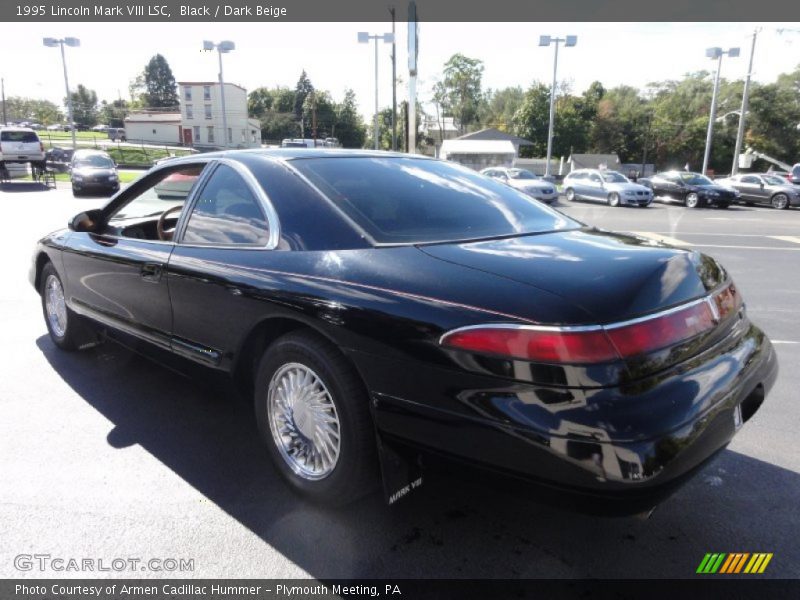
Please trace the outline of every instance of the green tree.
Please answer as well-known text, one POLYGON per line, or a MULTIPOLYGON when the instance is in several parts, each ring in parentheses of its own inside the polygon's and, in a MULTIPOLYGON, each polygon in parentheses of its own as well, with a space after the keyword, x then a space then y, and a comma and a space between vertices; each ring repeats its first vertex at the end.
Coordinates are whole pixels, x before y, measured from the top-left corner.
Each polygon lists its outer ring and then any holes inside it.
POLYGON ((99 120, 111 127, 124 127, 124 120, 128 113, 128 103, 123 99, 118 99, 109 103, 105 100, 101 102, 99 113, 99 120))
POLYGON ((517 86, 494 91, 490 90, 483 96, 479 108, 479 120, 484 127, 494 127, 502 131, 509 132, 513 131, 513 122, 514 116, 524 101, 525 93, 521 87, 517 86))
POLYGON ((442 85, 447 99, 450 110, 462 135, 467 132, 471 124, 478 122, 481 99, 481 84, 484 67, 483 62, 478 59, 473 59, 458 53, 452 56, 444 65, 442 85))
POLYGON ((161 54, 155 54, 144 68, 142 80, 144 89, 142 100, 147 108, 159 110, 177 110, 179 103, 177 84, 167 61, 161 54))
POLYGON ((300 137, 306 137, 306 133, 311 125, 303 122, 304 108, 306 98, 315 90, 304 69, 303 70, 295 88, 294 109, 295 119, 300 123, 301 131, 300 137))
POLYGON ((346 89, 343 101, 339 104, 335 106, 336 121, 335 135, 339 140, 344 148, 360 148, 364 147, 366 136, 366 128, 361 117, 358 113, 356 98, 355 94, 352 89, 346 89))
POLYGON ((97 124, 98 120, 98 101, 96 92, 87 88, 81 84, 76 87, 76 91, 71 93, 73 112, 73 119, 76 124, 83 127, 91 127, 97 124))
POLYGON ((6 100, 6 113, 8 121, 21 121, 25 120, 47 125, 61 122, 64 118, 63 114, 55 104, 47 100, 34 99, 23 97, 8 97, 6 100))

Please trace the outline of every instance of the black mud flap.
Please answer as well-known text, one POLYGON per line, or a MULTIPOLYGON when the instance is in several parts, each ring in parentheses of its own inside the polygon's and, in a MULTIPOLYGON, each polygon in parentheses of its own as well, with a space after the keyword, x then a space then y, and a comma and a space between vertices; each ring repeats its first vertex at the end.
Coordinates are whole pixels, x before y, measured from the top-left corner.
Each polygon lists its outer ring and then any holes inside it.
POLYGON ((378 451, 384 494, 387 503, 391 505, 408 496, 414 491, 421 487, 423 480, 422 456, 415 450, 401 444, 390 442, 381 434, 376 432, 378 451))

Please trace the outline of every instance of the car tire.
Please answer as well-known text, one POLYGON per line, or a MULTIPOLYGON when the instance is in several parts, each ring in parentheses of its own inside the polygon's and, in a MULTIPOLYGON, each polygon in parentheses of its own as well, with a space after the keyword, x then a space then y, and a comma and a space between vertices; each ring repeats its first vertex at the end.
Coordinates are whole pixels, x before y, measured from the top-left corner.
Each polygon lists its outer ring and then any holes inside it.
POLYGON ((774 208, 780 210, 787 209, 789 205, 789 200, 787 194, 779 193, 774 195, 771 199, 771 203, 774 208))
POLYGON ((698 208, 701 204, 699 195, 695 192, 691 192, 686 195, 684 199, 684 203, 687 208, 698 208))
POLYGON ((612 207, 616 207, 620 206, 620 197, 618 193, 613 192, 608 195, 607 200, 608 205, 612 207))
POLYGON ((567 200, 571 202, 575 200, 577 197, 573 188, 567 188, 565 191, 565 196, 567 200))
POLYGON ((256 376, 254 399, 258 429, 280 474, 296 492, 314 501, 331 505, 347 504, 370 492, 378 482, 375 429, 371 418, 368 395, 356 371, 332 343, 308 330, 286 334, 271 344, 262 357, 256 376), (302 402, 311 395, 317 399, 313 402, 302 402))
POLYGON ((79 349, 84 336, 86 325, 81 321, 81 317, 67 307, 61 279, 52 263, 48 262, 43 268, 40 277, 40 292, 43 314, 50 338, 56 346, 63 350, 71 351, 79 349))
POLYGON ((80 194, 80 189, 78 188, 74 185, 72 185, 72 192, 73 196, 79 196, 80 194))

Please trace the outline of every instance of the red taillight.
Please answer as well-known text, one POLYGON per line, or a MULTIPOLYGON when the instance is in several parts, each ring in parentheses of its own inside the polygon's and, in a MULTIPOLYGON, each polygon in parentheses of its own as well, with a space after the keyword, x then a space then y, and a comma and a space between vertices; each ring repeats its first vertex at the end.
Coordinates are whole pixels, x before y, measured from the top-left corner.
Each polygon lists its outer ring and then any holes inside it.
POLYGON ((610 343, 603 330, 599 328, 587 331, 566 331, 543 328, 509 327, 486 326, 452 331, 441 338, 442 345, 481 354, 491 354, 537 362, 580 363, 606 362, 618 359, 618 355, 610 343))
POLYGON ((480 354, 487 354, 535 362, 580 364, 608 362, 645 354, 669 347, 711 330, 721 321, 738 311, 742 304, 741 298, 734 286, 732 284, 710 297, 683 307, 633 321, 615 325, 566 328, 515 325, 487 325, 458 329, 445 334, 440 340, 443 346, 480 354))
POLYGON ((650 319, 619 327, 611 327, 607 329, 608 336, 622 357, 628 357, 646 353, 670 346, 695 336, 711 329, 715 326, 715 317, 709 304, 704 301, 683 309, 650 319))

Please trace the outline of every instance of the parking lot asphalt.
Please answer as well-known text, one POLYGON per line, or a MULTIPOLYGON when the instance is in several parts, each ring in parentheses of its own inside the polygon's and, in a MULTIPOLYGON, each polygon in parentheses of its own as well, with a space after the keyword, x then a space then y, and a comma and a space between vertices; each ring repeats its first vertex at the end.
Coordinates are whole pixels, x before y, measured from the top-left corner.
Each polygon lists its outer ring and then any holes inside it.
POLYGON ((34 184, 12 183, 0 189, 4 229, 0 242, 4 278, 0 294, 0 328, 5 347, 0 374, 0 577, 112 576, 382 578, 534 577, 691 578, 706 552, 774 552, 764 577, 800 578, 800 453, 798 449, 800 368, 800 212, 736 206, 726 210, 692 210, 660 203, 644 210, 560 201, 559 209, 587 224, 659 238, 694 247, 723 261, 742 291, 751 317, 774 339, 782 371, 776 385, 760 411, 717 458, 646 520, 584 516, 536 503, 536 498, 487 476, 467 476, 459 470, 435 469, 417 493, 389 508, 377 493, 340 510, 321 508, 299 499, 282 483, 259 442, 248 404, 229 400, 216 386, 181 376, 109 344, 81 353, 59 352, 48 339, 38 299, 26 277, 35 239, 65 224, 71 215, 104 202, 102 198, 73 198, 66 188, 44 191, 34 184), (163 558, 194 559, 193 571, 94 572, 19 571, 13 562, 18 554, 46 554, 67 559, 163 558))

